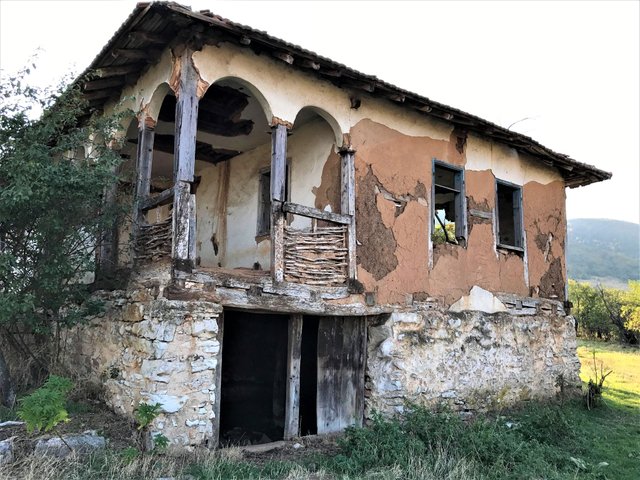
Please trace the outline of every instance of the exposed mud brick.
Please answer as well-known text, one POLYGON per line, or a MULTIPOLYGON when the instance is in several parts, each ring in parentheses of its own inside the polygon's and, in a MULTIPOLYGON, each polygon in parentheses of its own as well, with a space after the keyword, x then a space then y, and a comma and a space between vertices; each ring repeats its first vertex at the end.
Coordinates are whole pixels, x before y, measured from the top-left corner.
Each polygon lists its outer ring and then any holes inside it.
POLYGON ((392 230, 384 225, 381 213, 376 206, 376 199, 375 188, 378 182, 370 167, 367 173, 359 182, 356 200, 356 213, 358 221, 357 236, 360 243, 357 248, 358 264, 374 276, 376 280, 382 279, 397 267, 398 261, 395 252, 397 245, 392 230))

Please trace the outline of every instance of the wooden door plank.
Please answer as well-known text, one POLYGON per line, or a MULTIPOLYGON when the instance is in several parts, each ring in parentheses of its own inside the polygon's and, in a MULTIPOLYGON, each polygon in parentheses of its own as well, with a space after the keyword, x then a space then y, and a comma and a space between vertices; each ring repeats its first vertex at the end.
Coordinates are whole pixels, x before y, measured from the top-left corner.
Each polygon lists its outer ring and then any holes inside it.
POLYGON ((287 381, 286 404, 284 438, 289 439, 299 436, 300 408, 300 372, 301 346, 303 322, 303 314, 292 314, 289 319, 288 343, 287 362, 287 381))

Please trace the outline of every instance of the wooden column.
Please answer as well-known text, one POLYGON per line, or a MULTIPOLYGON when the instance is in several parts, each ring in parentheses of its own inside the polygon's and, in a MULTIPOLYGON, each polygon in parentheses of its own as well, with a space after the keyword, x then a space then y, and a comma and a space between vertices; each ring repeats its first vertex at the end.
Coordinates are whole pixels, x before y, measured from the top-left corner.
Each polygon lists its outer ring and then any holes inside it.
POLYGON ((287 377, 286 406, 284 436, 285 439, 290 439, 299 435, 300 405, 300 373, 301 345, 303 322, 303 315, 299 314, 292 314, 289 319, 287 361, 287 377))
POLYGON ((153 148, 155 132, 155 123, 150 119, 145 119, 139 127, 137 151, 136 181, 134 201, 133 224, 132 230, 133 234, 134 250, 141 225, 145 224, 145 214, 141 209, 141 204, 150 196, 150 188, 153 154, 153 148))
POLYGON ((176 93, 177 99, 175 121, 174 178, 173 238, 172 256, 175 268, 189 271, 194 267, 195 251, 195 195, 191 192, 195 173, 195 156, 198 110, 198 103, 197 86, 198 76, 192 61, 192 51, 186 48, 180 59, 180 74, 179 83, 176 93))
POLYGON ((284 233, 285 215, 282 206, 285 200, 286 162, 287 140, 287 128, 283 125, 276 125, 272 127, 272 147, 271 170, 270 176, 271 184, 270 188, 271 194, 271 271, 273 280, 281 283, 284 279, 284 233))
POLYGON ((343 149, 341 152, 341 214, 350 216, 351 220, 348 226, 347 240, 348 256, 348 277, 351 281, 356 279, 356 235, 355 212, 355 169, 354 160, 355 152, 351 149, 343 149))

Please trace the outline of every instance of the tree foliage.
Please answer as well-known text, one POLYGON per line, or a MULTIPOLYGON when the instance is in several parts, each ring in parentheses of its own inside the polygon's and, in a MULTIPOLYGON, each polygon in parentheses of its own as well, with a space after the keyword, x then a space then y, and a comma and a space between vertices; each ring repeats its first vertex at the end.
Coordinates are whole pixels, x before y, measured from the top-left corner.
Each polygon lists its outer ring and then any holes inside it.
POLYGON ((48 336, 66 326, 74 325, 96 307, 89 299, 88 285, 83 280, 94 268, 95 249, 101 232, 115 221, 122 209, 116 205, 108 206, 103 202, 104 192, 118 183, 117 167, 121 160, 112 143, 99 139, 110 139, 118 128, 119 116, 111 116, 79 121, 88 111, 77 88, 62 85, 55 89, 34 88, 25 83, 29 68, 16 75, 2 79, 0 90, 0 333, 23 354, 29 353, 29 347, 22 337, 24 332, 48 336))
POLYGON ((573 304, 573 312, 578 322, 578 332, 584 336, 608 340, 616 337, 625 343, 636 344, 640 343, 640 281, 629 281, 629 291, 613 289, 606 289, 600 286, 594 287, 588 284, 569 280, 569 297, 573 304))

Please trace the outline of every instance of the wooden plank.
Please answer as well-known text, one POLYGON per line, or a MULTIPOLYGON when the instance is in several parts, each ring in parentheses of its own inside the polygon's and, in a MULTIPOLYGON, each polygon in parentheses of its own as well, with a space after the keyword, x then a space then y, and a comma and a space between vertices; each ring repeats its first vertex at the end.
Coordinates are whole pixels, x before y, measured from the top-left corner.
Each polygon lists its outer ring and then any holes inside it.
POLYGON ((348 320, 356 323, 355 346, 354 358, 355 362, 354 367, 356 388, 355 395, 355 406, 354 410, 355 416, 355 425, 360 427, 363 426, 365 401, 364 393, 365 387, 365 377, 367 350, 367 317, 361 317, 348 320))
POLYGON ((196 258, 196 194, 190 194, 189 201, 189 233, 188 254, 188 258, 191 265, 195 266, 196 258))
POLYGON ((156 207, 169 204, 173 202, 174 194, 173 188, 169 188, 156 195, 152 197, 147 196, 146 198, 142 198, 140 201, 139 210, 143 212, 147 211, 156 207))
POLYGON ((158 45, 163 45, 168 43, 168 38, 162 35, 148 32, 144 31, 132 31, 128 33, 129 37, 139 41, 143 41, 151 44, 158 45))
POLYGON ((195 168, 196 140, 198 111, 197 80, 198 76, 192 61, 192 52, 186 48, 181 57, 181 66, 180 79, 177 91, 175 126, 174 186, 175 190, 173 216, 173 243, 172 254, 175 267, 187 269, 193 268, 190 253, 194 248, 196 238, 191 238, 195 231, 195 212, 192 213, 191 186, 194 180, 195 168))
POLYGON ((363 317, 322 317, 319 322, 318 339, 318 380, 317 405, 318 433, 331 433, 340 431, 351 425, 361 425, 364 411, 364 365, 366 340, 364 337, 366 328, 363 317))
POLYGON ((133 217, 132 236, 133 246, 137 245, 137 240, 140 233, 141 226, 145 223, 144 214, 141 208, 142 202, 149 196, 152 164, 154 136, 155 135, 154 128, 142 122, 138 134, 138 141, 136 159, 136 182, 134 198, 134 208, 133 217))
POLYGON ((125 84, 125 78, 122 76, 112 76, 114 77, 103 78, 95 80, 88 81, 84 83, 83 87, 83 91, 87 92, 88 91, 99 90, 114 87, 119 87, 125 84))
POLYGON ((328 221, 340 224, 349 225, 351 222, 351 216, 329 212, 306 206, 290 202, 284 202, 283 207, 283 212, 291 213, 315 219, 328 221))
POLYGON ((191 51, 185 50, 181 59, 181 73, 177 94, 175 121, 174 173, 175 181, 193 182, 194 178, 196 150, 196 140, 198 115, 197 74, 191 56, 191 51))
MULTIPOLYGON (((336 400, 337 383, 340 373, 340 359, 337 355, 343 345, 337 345, 337 317, 321 317, 319 321, 317 351, 318 358, 317 363, 317 395, 316 399, 317 433, 320 434, 336 432, 340 430, 340 421, 338 416, 336 400)), ((338 338, 342 342, 342 334, 338 338)))
POLYGON ((271 198, 276 201, 283 202, 286 200, 285 195, 286 166, 287 136, 287 128, 283 125, 278 124, 272 127, 272 149, 271 172, 271 198))
POLYGON ((217 358, 215 374, 215 394, 213 408, 214 418, 212 421, 212 438, 208 445, 209 449, 214 449, 218 447, 219 443, 220 425, 221 397, 222 365, 223 359, 224 339, 224 311, 218 316, 218 331, 217 336, 220 346, 216 359, 217 358))
POLYGON ((83 93, 83 98, 87 101, 97 100, 102 99, 108 98, 117 94, 121 91, 117 88, 110 88, 108 89, 97 90, 87 93, 83 93))
POLYGON ((160 56, 162 50, 154 49, 130 49, 123 48, 119 49, 114 49, 111 54, 115 58, 121 57, 129 59, 138 60, 143 60, 150 64, 154 59, 160 56))
POLYGON ((284 436, 285 439, 290 439, 299 435, 300 408, 300 373, 301 345, 303 322, 303 314, 292 314, 289 319, 288 345, 287 362, 287 382, 286 405, 284 436))
POLYGON ((139 71, 145 65, 141 63, 133 63, 131 64, 120 65, 112 66, 101 67, 95 71, 100 78, 105 78, 115 76, 127 75, 127 74, 139 71))
POLYGON ((350 150, 343 150, 341 157, 341 214, 348 215, 350 220, 347 235, 348 261, 348 278, 354 281, 357 277, 356 253, 357 249, 356 230, 355 207, 355 163, 354 152, 350 150))
POLYGON ((285 201, 286 163, 287 139, 287 128, 283 125, 275 125, 272 129, 271 185, 271 261, 271 271, 273 280, 281 283, 284 279, 284 231, 285 219, 281 204, 285 201))
POLYGON ((191 187, 189 183, 180 181, 174 187, 175 191, 172 228, 173 228, 172 256, 175 268, 189 271, 194 266, 189 263, 189 249, 190 241, 189 239, 191 230, 190 225, 191 214, 190 209, 190 189, 191 187))

